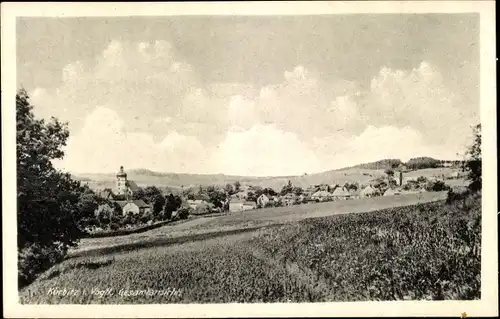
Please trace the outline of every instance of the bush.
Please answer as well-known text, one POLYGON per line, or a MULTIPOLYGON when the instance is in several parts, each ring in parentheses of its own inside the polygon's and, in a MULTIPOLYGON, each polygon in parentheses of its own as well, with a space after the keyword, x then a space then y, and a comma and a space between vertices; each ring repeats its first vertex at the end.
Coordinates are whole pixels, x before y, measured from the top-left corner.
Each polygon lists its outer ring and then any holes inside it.
POLYGON ((38 244, 33 244, 21 250, 18 255, 18 286, 21 288, 32 282, 36 278, 38 274, 46 270, 55 264, 63 260, 67 250, 66 246, 58 244, 54 244, 49 246, 44 247, 38 244))
POLYGON ((180 219, 187 219, 189 216, 191 212, 191 208, 187 207, 183 207, 179 209, 177 215, 179 218, 180 219))
POLYGON ((119 229, 119 225, 116 223, 111 223, 109 227, 110 227, 111 230, 117 230, 119 229))
POLYGON ((440 180, 436 180, 438 181, 429 181, 426 185, 425 189, 428 191, 435 191, 433 192, 441 191, 445 191, 450 189, 450 187, 442 181, 440 180))

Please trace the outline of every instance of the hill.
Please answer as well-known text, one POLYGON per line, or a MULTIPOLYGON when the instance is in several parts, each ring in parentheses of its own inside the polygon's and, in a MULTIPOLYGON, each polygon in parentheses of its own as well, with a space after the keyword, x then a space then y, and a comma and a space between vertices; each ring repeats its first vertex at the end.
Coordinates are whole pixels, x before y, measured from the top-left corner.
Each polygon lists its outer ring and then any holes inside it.
MULTIPOLYGON (((213 185, 223 186, 227 184, 233 184, 237 181, 243 185, 250 184, 255 186, 268 187, 278 190, 289 181, 294 185, 304 188, 311 185, 355 182, 366 184, 378 177, 386 176, 384 172, 387 168, 394 167, 405 163, 398 159, 384 159, 379 161, 356 165, 351 167, 317 173, 297 176, 281 176, 259 177, 218 174, 196 174, 157 172, 146 169, 135 169, 127 171, 128 177, 142 187, 153 185, 176 192, 182 188, 213 185)), ((425 163, 433 163, 438 160, 423 157, 412 159, 406 163, 417 164, 417 169, 406 172, 405 176, 412 176, 439 177, 450 174, 455 168, 449 167, 426 168, 425 163), (422 168, 420 163, 424 163, 422 168)), ((96 189, 111 188, 115 187, 115 173, 100 174, 92 173, 73 175, 74 178, 85 182, 92 188, 96 189)))

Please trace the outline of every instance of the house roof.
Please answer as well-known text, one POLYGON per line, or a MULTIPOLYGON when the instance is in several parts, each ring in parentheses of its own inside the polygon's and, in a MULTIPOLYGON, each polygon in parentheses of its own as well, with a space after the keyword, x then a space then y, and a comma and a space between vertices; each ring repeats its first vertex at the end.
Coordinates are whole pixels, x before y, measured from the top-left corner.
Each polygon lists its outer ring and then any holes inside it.
POLYGON ((392 189, 391 188, 387 189, 384 193, 384 197, 386 195, 391 195, 400 194, 401 192, 401 191, 397 189, 392 189))
POLYGON ((112 197, 112 195, 113 195, 111 191, 107 190, 101 190, 97 192, 97 194, 99 197, 106 198, 112 197))
POLYGON ((132 191, 136 191, 140 189, 140 187, 133 181, 129 180, 127 181, 127 185, 132 191))
POLYGON ((206 200, 200 199, 197 199, 193 200, 188 200, 187 202, 191 204, 195 204, 199 205, 204 204, 209 204, 206 200))
POLYGON ((230 202, 230 204, 240 204, 245 202, 245 200, 237 198, 233 199, 231 199, 230 202))
POLYGON ((142 200, 133 200, 132 202, 135 204, 139 207, 149 207, 149 205, 142 200))
POLYGON ((122 200, 116 201, 115 201, 122 209, 128 202, 129 204, 129 201, 122 200))
POLYGON ((375 193, 376 191, 373 187, 369 186, 365 187, 361 192, 362 195, 370 195, 375 193))
POLYGON ((333 195, 327 191, 319 191, 315 192, 312 196, 313 197, 327 197, 333 195))
POLYGON ((195 194, 194 196, 194 200, 209 201, 209 197, 207 195, 201 194, 195 194))
POLYGON ((333 196, 350 196, 350 194, 346 189, 339 187, 338 188, 337 187, 333 193, 333 196))
POLYGON ((361 190, 359 188, 355 190, 352 189, 348 192, 353 196, 359 196, 361 194, 361 190))

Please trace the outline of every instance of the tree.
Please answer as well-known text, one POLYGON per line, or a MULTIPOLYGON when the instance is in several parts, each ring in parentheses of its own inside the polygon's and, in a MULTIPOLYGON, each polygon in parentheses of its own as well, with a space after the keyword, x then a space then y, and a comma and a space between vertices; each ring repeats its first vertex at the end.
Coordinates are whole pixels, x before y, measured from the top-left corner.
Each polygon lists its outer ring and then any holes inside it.
POLYGON ((290 180, 289 180, 287 184, 283 186, 281 191, 280 192, 281 195, 287 195, 285 194, 289 193, 293 191, 293 186, 290 180))
POLYGON ((232 185, 228 183, 225 186, 225 190, 227 194, 231 195, 235 192, 234 191, 233 185, 232 185))
POLYGON ((169 219, 171 219, 172 213, 180 208, 182 204, 182 199, 177 195, 173 195, 171 192, 166 198, 166 200, 164 208, 164 218, 169 219))
POLYGON ((156 216, 161 213, 165 204, 165 199, 160 189, 155 186, 149 186, 144 189, 144 196, 143 200, 152 205, 152 210, 154 215, 156 216))
POLYGON ((224 203, 226 200, 226 196, 225 192, 221 191, 210 185, 207 189, 207 194, 209 198, 209 202, 213 204, 216 208, 220 208, 223 207, 224 203))
POLYGON ((79 227, 83 228, 87 226, 91 223, 91 220, 95 219, 96 210, 97 210, 100 204, 105 202, 95 194, 89 192, 85 188, 84 191, 80 196, 78 202, 78 210, 80 214, 80 218, 78 220, 79 227))
POLYGON ((433 191, 437 192, 438 191, 443 191, 448 190, 451 188, 447 185, 446 185, 444 181, 438 180, 436 181, 428 181, 426 185, 425 184, 425 189, 428 191, 433 191))
POLYGON ((478 191, 482 189, 482 166, 481 143, 481 124, 477 124, 473 129, 473 143, 469 148, 466 154, 467 158, 464 165, 464 168, 467 173, 467 178, 470 182, 468 188, 474 192, 478 191))
POLYGON ((163 197, 163 195, 160 189, 155 186, 148 186, 142 190, 144 194, 142 199, 147 202, 147 203, 152 204, 157 197, 163 197))
POLYGON ((234 192, 236 192, 236 193, 240 191, 240 189, 241 185, 239 181, 235 181, 234 184, 234 192))
POLYGON ((81 216, 87 214, 88 210, 81 212, 78 205, 80 197, 84 190, 78 181, 73 180, 69 174, 56 170, 52 164, 52 160, 63 158, 64 154, 62 147, 66 145, 66 141, 69 136, 67 123, 62 123, 54 118, 47 122, 42 119, 36 119, 26 91, 20 90, 16 96, 16 112, 17 132, 16 136, 17 148, 17 210, 18 232, 18 247, 20 251, 33 243, 45 247, 55 245, 63 247, 64 252, 68 246, 74 246, 84 232, 81 216))
POLYGON ((187 219, 192 211, 192 209, 190 207, 186 206, 185 207, 181 207, 178 211, 178 215, 180 219, 187 219))
POLYGON ((430 168, 435 168, 440 166, 440 161, 436 159, 428 157, 416 157, 418 158, 413 158, 409 160, 406 164, 407 167, 414 170, 430 168))
POLYGON ((274 189, 270 188, 264 188, 262 192, 268 196, 276 196, 277 194, 277 193, 274 189))
POLYGON ((392 178, 394 175, 394 171, 391 167, 390 169, 387 169, 384 171, 386 175, 390 178, 392 178))
POLYGON ((147 201, 146 197, 146 193, 145 193, 144 189, 141 188, 135 191, 134 191, 133 195, 133 199, 136 200, 142 200, 147 201))
POLYGON ((186 188, 188 189, 183 189, 182 193, 183 194, 181 195, 189 200, 194 200, 194 193, 192 189, 193 188, 186 188))
POLYGON ((295 195, 299 196, 303 194, 303 189, 300 187, 296 186, 295 188, 294 186, 292 191, 295 195))

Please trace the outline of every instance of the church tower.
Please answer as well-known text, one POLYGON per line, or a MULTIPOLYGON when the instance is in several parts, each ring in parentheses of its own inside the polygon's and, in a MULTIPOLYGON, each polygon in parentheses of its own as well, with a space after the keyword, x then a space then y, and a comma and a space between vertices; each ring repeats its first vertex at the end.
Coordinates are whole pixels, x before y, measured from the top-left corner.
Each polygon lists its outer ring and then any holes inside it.
POLYGON ((121 166, 119 171, 116 176, 117 177, 116 181, 117 195, 127 195, 127 189, 128 191, 127 182, 127 175, 124 171, 123 166, 121 166))

